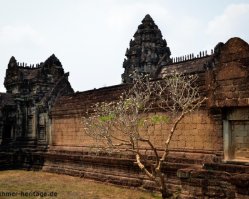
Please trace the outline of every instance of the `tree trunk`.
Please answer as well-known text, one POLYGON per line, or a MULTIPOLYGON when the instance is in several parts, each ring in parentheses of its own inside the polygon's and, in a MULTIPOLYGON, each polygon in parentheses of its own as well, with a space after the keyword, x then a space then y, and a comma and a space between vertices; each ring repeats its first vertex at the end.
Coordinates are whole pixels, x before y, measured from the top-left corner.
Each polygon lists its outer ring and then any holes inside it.
POLYGON ((161 190, 162 198, 165 199, 166 199, 172 196, 173 195, 169 189, 167 188, 165 180, 165 177, 163 173, 162 174, 160 170, 159 174, 160 176, 161 190))
POLYGON ((165 199, 170 198, 173 194, 166 188, 164 188, 161 190, 162 198, 165 199))

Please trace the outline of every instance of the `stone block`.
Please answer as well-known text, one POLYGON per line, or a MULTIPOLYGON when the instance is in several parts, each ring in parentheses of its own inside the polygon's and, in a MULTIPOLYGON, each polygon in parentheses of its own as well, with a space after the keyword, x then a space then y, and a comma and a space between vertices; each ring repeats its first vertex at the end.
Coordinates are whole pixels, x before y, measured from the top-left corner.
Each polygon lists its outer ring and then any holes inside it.
POLYGON ((244 143, 244 138, 242 137, 235 137, 235 143, 237 144, 244 143))

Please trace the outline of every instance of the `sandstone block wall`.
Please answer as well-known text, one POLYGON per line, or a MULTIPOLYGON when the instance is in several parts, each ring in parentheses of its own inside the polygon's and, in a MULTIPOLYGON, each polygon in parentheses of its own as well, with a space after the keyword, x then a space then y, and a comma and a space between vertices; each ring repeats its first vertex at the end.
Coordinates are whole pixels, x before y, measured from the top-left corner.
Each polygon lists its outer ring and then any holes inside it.
MULTIPOLYGON (((233 161, 239 161, 242 165, 243 161, 234 158, 239 158, 248 163, 248 120, 249 94, 248 90, 249 64, 249 45, 245 42, 238 38, 232 38, 226 43, 215 48, 215 53, 204 58, 165 66, 161 73, 165 74, 172 69, 176 69, 184 73, 195 73, 199 75, 198 85, 202 96, 208 97, 207 104, 184 118, 178 126, 170 146, 170 153, 162 171, 167 175, 168 184, 173 189, 181 189, 181 195, 185 198, 247 198, 249 194, 248 189, 249 170, 247 165, 241 166, 233 161)), ((51 113, 52 126, 51 130, 52 144, 49 149, 43 169, 49 171, 83 176, 104 181, 132 186, 155 187, 147 185, 152 183, 134 164, 134 156, 127 154, 98 154, 88 153, 95 144, 94 140, 84 134, 81 117, 93 103, 105 101, 112 101, 118 98, 127 85, 116 86, 98 89, 61 97, 54 106, 51 113)), ((171 124, 169 123, 162 126, 157 125, 153 133, 144 135, 150 138, 158 148, 162 148, 171 124)), ((143 146, 144 152, 148 155, 152 154, 148 147, 143 146)))
POLYGON ((248 79, 249 75, 249 45, 244 41, 239 38, 232 38, 225 43, 222 47, 219 53, 214 56, 213 63, 216 66, 211 70, 206 72, 206 82, 209 100, 209 106, 222 108, 229 107, 242 107, 249 106, 249 89, 248 91, 249 83, 248 79))
MULTIPOLYGON (((221 153, 223 148, 222 122, 214 120, 211 114, 209 114, 207 110, 199 110, 186 116, 177 127, 176 131, 171 142, 170 147, 173 151, 198 151, 204 153, 206 152, 221 153)), ((53 118, 52 123, 52 145, 60 147, 69 147, 82 150, 88 148, 96 146, 95 140, 84 133, 81 115, 73 115, 70 117, 61 117, 53 118)), ((166 140, 172 124, 170 122, 162 126, 158 124, 155 128, 155 131, 149 134, 145 134, 144 136, 150 139, 154 144, 157 148, 162 149, 166 140)), ((146 149, 150 148, 147 146, 142 146, 146 149)), ((159 113, 162 114, 167 114, 165 113, 159 113)))

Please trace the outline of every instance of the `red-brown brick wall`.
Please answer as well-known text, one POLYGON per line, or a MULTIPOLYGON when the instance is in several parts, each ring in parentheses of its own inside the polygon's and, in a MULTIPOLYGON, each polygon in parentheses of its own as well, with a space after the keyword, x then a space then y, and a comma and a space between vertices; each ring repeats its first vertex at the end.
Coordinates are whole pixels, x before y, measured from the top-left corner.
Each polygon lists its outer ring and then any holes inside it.
MULTIPOLYGON (((222 123, 214 120, 207 110, 199 110, 188 115, 179 123, 176 130, 170 145, 171 148, 183 149, 206 150, 222 151, 222 144, 223 140, 222 135, 222 123)), ((54 118, 52 121, 52 145, 75 146, 92 146, 97 143, 90 137, 84 134, 83 125, 81 121, 81 117, 76 115, 72 115, 72 117, 68 117, 54 118)), ((150 139, 158 148, 162 148, 167 137, 169 131, 172 125, 173 124, 169 123, 162 126, 161 125, 157 125, 154 132, 150 135, 150 139)))
POLYGON ((215 65, 213 69, 209 71, 207 71, 206 75, 207 89, 209 93, 209 106, 218 107, 243 107, 249 106, 249 45, 244 41, 239 38, 231 38, 221 49, 220 54, 215 55, 214 61, 215 65))

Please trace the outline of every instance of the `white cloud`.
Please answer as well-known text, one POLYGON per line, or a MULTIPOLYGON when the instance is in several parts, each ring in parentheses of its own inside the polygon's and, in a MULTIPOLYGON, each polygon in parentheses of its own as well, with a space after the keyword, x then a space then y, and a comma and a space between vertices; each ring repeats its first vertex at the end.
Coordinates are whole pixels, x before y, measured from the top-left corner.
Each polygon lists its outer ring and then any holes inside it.
POLYGON ((139 1, 139 2, 130 3, 126 4, 115 4, 111 6, 108 13, 106 22, 108 27, 112 29, 117 28, 122 31, 127 29, 132 23, 132 27, 134 27, 134 34, 136 30, 141 21, 146 14, 150 14, 154 19, 161 18, 167 19, 169 16, 168 9, 167 11, 164 7, 159 4, 153 1, 147 2, 143 2, 139 1), (133 20, 136 19, 138 20, 133 20))
POLYGON ((7 25, 0 28, 0 43, 2 44, 9 45, 32 44, 38 46, 42 45, 44 44, 44 40, 38 32, 30 26, 29 25, 17 26, 9 25, 7 25))
POLYGON ((172 57, 185 55, 191 53, 198 53, 198 51, 203 50, 203 42, 202 44, 203 38, 202 39, 203 33, 202 35, 200 30, 204 29, 203 28, 203 24, 200 20, 189 15, 177 16, 172 13, 173 18, 177 19, 176 20, 172 20, 167 23, 170 25, 166 25, 170 28, 167 28, 169 29, 164 31, 162 28, 163 35, 167 31, 168 35, 165 36, 169 44, 170 50, 171 48, 172 57), (177 21, 177 23, 174 22, 177 21))
POLYGON ((243 39, 249 39, 249 31, 248 27, 249 21, 249 4, 232 4, 228 6, 227 6, 223 13, 219 16, 216 17, 208 23, 208 26, 206 30, 207 35, 214 37, 219 40, 222 41, 225 39, 236 36, 243 37, 243 39))
MULTIPOLYGON (((61 61, 64 67, 65 71, 70 71, 70 82, 75 90, 83 90, 103 86, 104 84, 109 85, 120 83, 121 79, 121 73, 123 73, 122 63, 125 56, 125 50, 129 46, 129 42, 141 21, 146 14, 150 14, 162 32, 164 39, 166 39, 171 50, 173 57, 184 55, 190 53, 197 53, 201 50, 207 50, 212 48, 220 41, 226 41, 227 37, 238 36, 249 42, 248 15, 248 4, 244 4, 225 6, 230 4, 233 0, 226 0, 226 3, 221 3, 214 0, 209 0, 202 1, 192 0, 185 2, 178 0, 173 1, 167 0, 158 0, 154 1, 150 0, 106 0, 84 1, 80 0, 70 1, 53 1, 45 0, 41 2, 22 2, 17 0, 14 7, 12 1, 7 1, 0 8, 0 52, 1 56, 0 63, 2 67, 0 74, 0 84, 3 84, 5 71, 9 59, 13 54, 19 62, 37 63, 45 60, 50 54, 54 53, 61 61), (11 9, 13 12, 12 16, 6 11, 11 9), (204 6, 207 12, 202 12, 204 6), (212 20, 208 24, 208 18, 212 20), (40 13, 46 13, 44 16, 40 13)), ((235 0, 238 2, 243 0, 235 0)))
POLYGON ((3 69, 0 74, 0 92, 5 90, 3 85, 5 72, 8 62, 11 56, 15 56, 18 62, 24 62, 36 64, 37 62, 44 61, 36 58, 42 56, 43 56, 45 50, 47 53, 48 49, 47 50, 45 40, 42 36, 42 34, 35 30, 32 26, 28 25, 21 25, 23 24, 14 25, 4 25, 0 26, 0 43, 1 65, 3 69))

